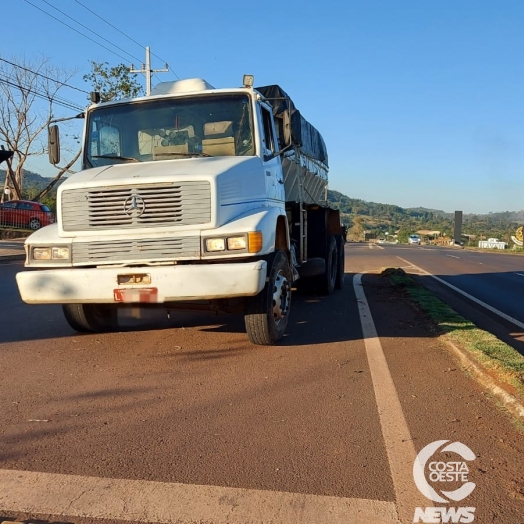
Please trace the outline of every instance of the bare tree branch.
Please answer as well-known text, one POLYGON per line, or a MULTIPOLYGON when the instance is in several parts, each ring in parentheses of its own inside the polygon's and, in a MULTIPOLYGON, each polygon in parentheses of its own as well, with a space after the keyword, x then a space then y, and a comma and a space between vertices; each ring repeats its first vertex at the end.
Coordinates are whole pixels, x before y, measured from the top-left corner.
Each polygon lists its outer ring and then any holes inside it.
POLYGON ((47 150, 47 128, 53 117, 53 110, 59 98, 58 93, 76 72, 66 72, 50 66, 47 59, 43 58, 30 64, 23 59, 0 60, 0 138, 14 154, 8 169, 8 176, 13 179, 12 184, 20 198, 23 187, 24 164, 28 157, 45 154, 47 150), (47 100, 49 105, 47 111, 41 108, 38 103, 39 99, 47 100))
POLYGON ((54 177, 52 181, 48 185, 48 186, 41 191, 34 199, 35 201, 39 201, 51 191, 54 186, 65 173, 69 171, 69 170, 79 158, 82 150, 79 150, 70 162, 65 166, 61 168, 57 176, 54 177))

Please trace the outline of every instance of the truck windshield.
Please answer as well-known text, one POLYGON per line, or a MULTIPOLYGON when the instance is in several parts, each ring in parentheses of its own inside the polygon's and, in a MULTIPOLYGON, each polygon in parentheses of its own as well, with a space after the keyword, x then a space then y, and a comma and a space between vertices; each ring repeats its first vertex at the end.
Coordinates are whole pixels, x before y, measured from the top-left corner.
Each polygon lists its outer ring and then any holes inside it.
POLYGON ((254 147, 251 110, 248 95, 217 95, 141 101, 99 107, 89 113, 84 154, 84 168, 93 167, 119 163, 168 160, 202 156, 254 156, 254 147))

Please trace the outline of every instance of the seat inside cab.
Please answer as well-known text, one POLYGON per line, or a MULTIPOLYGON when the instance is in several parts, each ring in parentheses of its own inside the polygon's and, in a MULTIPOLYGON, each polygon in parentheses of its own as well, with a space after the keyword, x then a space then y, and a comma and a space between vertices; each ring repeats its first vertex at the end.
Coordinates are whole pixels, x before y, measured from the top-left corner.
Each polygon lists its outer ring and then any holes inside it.
POLYGON ((209 122, 205 124, 203 130, 205 138, 202 141, 202 153, 214 156, 233 156, 236 154, 235 149, 235 139, 233 135, 233 121, 220 121, 218 122, 209 122))
POLYGON ((155 160, 169 159, 178 154, 186 154, 190 151, 189 146, 193 141, 195 137, 194 127, 191 125, 186 127, 165 131, 160 144, 155 146, 153 149, 153 155, 155 160))

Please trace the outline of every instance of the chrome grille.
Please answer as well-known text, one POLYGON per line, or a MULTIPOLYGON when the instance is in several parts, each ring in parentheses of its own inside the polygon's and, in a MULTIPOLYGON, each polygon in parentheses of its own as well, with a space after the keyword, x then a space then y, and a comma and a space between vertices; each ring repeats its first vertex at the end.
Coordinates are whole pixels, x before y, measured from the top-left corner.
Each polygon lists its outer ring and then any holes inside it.
POLYGON ((169 238, 101 241, 83 242, 73 243, 73 265, 95 265, 107 263, 120 263, 145 261, 150 262, 170 260, 191 259, 200 258, 200 236, 191 236, 189 237, 169 238))
POLYGON ((62 193, 62 223, 65 231, 117 229, 183 225, 192 225, 208 223, 211 219, 211 194, 210 183, 206 181, 189 181, 178 183, 143 185, 131 187, 127 186, 67 190, 62 193), (138 204, 135 209, 130 209, 133 201, 138 204))

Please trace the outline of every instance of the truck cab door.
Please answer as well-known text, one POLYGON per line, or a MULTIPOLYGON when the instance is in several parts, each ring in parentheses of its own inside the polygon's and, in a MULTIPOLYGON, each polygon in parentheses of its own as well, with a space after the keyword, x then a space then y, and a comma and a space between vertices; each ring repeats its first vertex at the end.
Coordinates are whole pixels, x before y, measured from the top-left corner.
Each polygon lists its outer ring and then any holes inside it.
POLYGON ((259 107, 259 119, 262 124, 261 135, 261 140, 262 156, 265 175, 267 197, 276 204, 277 202, 280 204, 285 201, 284 183, 281 159, 279 155, 275 156, 275 154, 278 150, 278 146, 272 112, 261 104, 259 107))

